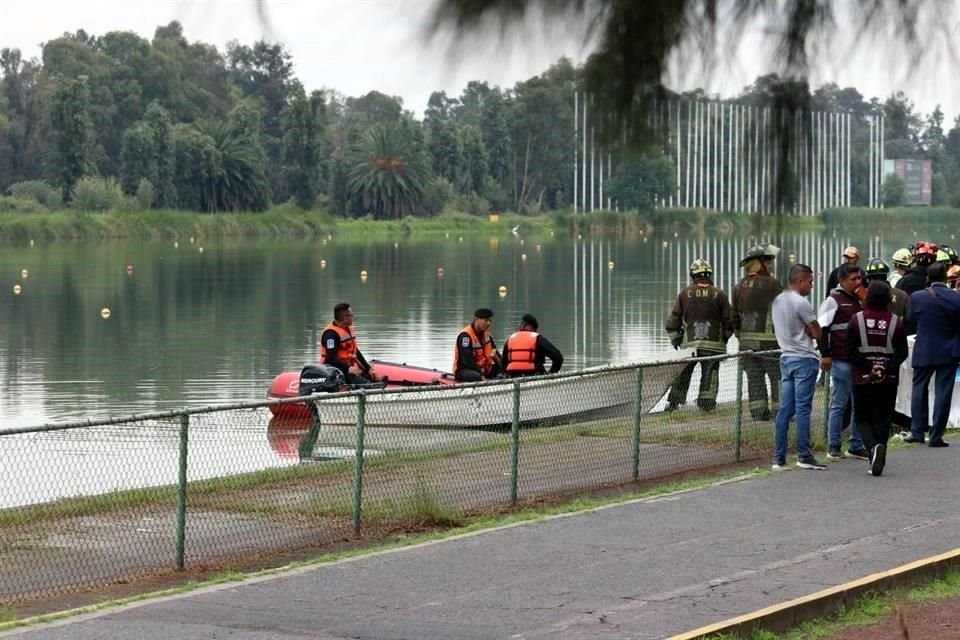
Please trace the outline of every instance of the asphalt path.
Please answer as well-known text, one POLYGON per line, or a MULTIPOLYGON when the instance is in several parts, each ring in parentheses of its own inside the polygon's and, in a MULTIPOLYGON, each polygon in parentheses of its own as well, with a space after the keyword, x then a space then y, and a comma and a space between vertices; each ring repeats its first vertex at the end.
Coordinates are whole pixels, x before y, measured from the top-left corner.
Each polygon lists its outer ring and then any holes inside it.
POLYGON ((866 463, 854 460, 837 461, 824 471, 793 470, 605 508, 372 555, 147 602, 10 633, 22 639, 244 639, 350 639, 391 640, 512 638, 634 639, 663 638, 956 548, 960 539, 960 443, 950 449, 906 448, 891 452, 883 477, 868 476, 866 463))

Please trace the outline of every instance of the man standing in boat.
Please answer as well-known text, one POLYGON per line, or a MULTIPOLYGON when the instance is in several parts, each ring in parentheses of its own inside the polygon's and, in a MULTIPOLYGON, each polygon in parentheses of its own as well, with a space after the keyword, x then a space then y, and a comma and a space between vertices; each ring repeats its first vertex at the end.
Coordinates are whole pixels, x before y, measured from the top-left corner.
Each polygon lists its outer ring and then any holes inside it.
POLYGON ((558 373, 563 363, 563 355, 550 341, 538 333, 538 321, 532 314, 524 314, 517 330, 505 342, 503 353, 503 359, 506 375, 510 377, 520 377, 547 373, 545 367, 545 359, 549 358, 551 362, 550 374, 558 373))
POLYGON ((489 308, 480 308, 475 311, 473 321, 458 334, 456 341, 453 365, 453 370, 456 380, 462 382, 475 382, 495 377, 501 373, 500 359, 489 331, 494 313, 489 308))
MULTIPOLYGON (((698 259, 690 265, 690 273, 693 283, 682 290, 666 322, 666 330, 674 347, 678 349, 682 346, 695 348, 697 357, 717 356, 726 353, 726 343, 733 333, 728 299, 726 293, 712 284, 712 267, 706 260, 698 259)), ((715 409, 719 383, 719 362, 715 360, 701 361, 701 378, 697 404, 701 410, 710 411, 715 409)), ((696 363, 690 363, 673 383, 668 398, 668 411, 672 411, 684 403, 696 363)))
POLYGON ((353 313, 349 303, 338 303, 334 308, 334 320, 326 326, 321 336, 321 363, 336 367, 344 374, 346 381, 350 384, 368 383, 376 379, 369 364, 359 350, 355 335, 352 330, 353 320, 353 313))

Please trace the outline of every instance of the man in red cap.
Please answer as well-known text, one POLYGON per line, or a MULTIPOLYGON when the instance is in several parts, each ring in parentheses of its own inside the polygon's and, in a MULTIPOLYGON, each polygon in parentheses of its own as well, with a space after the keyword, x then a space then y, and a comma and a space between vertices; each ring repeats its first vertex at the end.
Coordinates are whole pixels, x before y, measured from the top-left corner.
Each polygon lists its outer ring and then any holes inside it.
MULTIPOLYGON (((842 253, 843 264, 847 264, 858 265, 860 258, 859 250, 854 246, 847 246, 842 253)), ((829 296, 832 291, 838 286, 839 282, 838 272, 841 266, 837 266, 828 276, 827 287, 825 295, 829 296)))

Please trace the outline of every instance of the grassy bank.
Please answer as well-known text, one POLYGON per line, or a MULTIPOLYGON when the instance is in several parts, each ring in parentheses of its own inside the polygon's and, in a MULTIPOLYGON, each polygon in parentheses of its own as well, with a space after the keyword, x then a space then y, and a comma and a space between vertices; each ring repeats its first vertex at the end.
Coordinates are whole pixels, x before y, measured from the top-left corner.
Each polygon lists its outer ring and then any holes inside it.
POLYGON ((944 207, 914 206, 916 207, 899 207, 883 209, 873 209, 865 207, 831 208, 825 209, 821 216, 825 225, 833 227, 856 227, 870 229, 877 229, 890 226, 929 225, 950 225, 955 228, 960 222, 960 208, 944 207))
MULTIPOLYGON (((69 210, 45 212, 0 212, 0 242, 18 244, 71 240, 136 239, 145 240, 239 238, 301 237, 388 238, 416 236, 507 234, 515 227, 525 236, 626 235, 648 234, 659 228, 664 229, 716 233, 770 230, 775 220, 750 214, 687 209, 663 209, 641 212, 599 211, 584 215, 566 211, 532 216, 507 213, 492 217, 449 212, 435 217, 409 217, 398 220, 344 219, 323 211, 305 211, 285 204, 261 213, 227 213, 211 214, 171 210, 88 212, 69 210)), ((822 224, 817 217, 789 217, 780 219, 781 228, 794 229, 817 228, 822 224)))

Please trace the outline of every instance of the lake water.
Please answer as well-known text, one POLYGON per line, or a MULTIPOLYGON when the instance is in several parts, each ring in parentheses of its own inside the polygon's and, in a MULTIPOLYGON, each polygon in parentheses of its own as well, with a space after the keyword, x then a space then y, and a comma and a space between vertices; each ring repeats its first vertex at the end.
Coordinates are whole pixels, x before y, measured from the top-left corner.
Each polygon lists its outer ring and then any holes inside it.
MULTIPOLYGON (((507 232, 481 237, 378 240, 242 240, 204 243, 174 242, 71 242, 6 248, 0 251, 0 423, 4 428, 262 399, 274 375, 317 359, 317 341, 337 301, 352 303, 359 343, 365 356, 450 370, 454 338, 478 306, 495 309, 494 337, 500 345, 526 311, 538 316, 542 331, 566 354, 565 370, 609 363, 629 363, 670 348, 662 323, 679 289, 686 284, 688 263, 701 256, 713 263, 718 285, 730 291, 740 274, 735 265, 745 248, 760 239, 746 236, 699 237, 670 231, 637 238, 520 237, 507 232)), ((889 255, 917 237, 944 240, 944 228, 897 233, 863 229, 861 233, 803 232, 772 239, 783 247, 780 268, 794 260, 806 262, 825 274, 837 264, 844 246, 856 243, 863 256, 889 255)), ((824 274, 813 296, 823 296, 824 274)))

